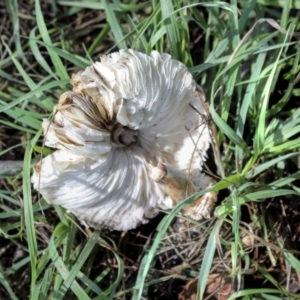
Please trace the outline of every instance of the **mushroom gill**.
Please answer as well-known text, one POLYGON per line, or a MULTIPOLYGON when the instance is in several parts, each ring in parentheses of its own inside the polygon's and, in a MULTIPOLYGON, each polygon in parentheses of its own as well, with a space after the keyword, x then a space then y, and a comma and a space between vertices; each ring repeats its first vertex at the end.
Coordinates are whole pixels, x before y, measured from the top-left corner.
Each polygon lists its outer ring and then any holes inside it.
MULTIPOLYGON (((100 58, 102 62, 97 62, 83 71, 73 74, 71 81, 74 89, 61 95, 59 102, 55 107, 53 121, 44 120, 43 125, 46 146, 58 149, 36 165, 32 179, 35 189, 39 190, 47 202, 60 205, 77 216, 82 221, 96 228, 107 228, 113 230, 126 230, 134 228, 154 217, 160 209, 170 209, 178 200, 171 196, 161 180, 157 177, 164 167, 180 177, 192 177, 191 194, 202 188, 200 181, 205 177, 201 172, 201 166, 210 143, 209 127, 202 119, 201 114, 206 115, 206 111, 195 93, 196 84, 191 75, 182 63, 173 59, 167 54, 163 54, 153 51, 148 55, 132 50, 122 50, 100 58)), ((203 215, 201 209, 195 219, 208 216, 206 211, 203 215)))

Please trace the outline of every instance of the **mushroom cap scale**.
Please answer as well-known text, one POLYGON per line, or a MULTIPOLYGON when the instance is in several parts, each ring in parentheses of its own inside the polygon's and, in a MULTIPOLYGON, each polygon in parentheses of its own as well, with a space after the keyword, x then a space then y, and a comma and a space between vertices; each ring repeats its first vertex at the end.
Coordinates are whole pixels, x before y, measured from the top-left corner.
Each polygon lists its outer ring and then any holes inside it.
POLYGON ((199 172, 210 142, 209 128, 192 106, 205 116, 206 111, 195 94, 196 84, 191 75, 182 63, 173 59, 167 54, 163 54, 153 51, 148 55, 132 50, 121 50, 101 58, 101 62, 97 62, 83 71, 73 74, 71 81, 74 88, 62 95, 54 109, 53 121, 43 120, 46 146, 58 149, 38 163, 34 170, 32 181, 35 187, 49 203, 61 205, 74 214, 81 220, 94 227, 115 230, 126 230, 134 228, 156 215, 159 209, 169 207, 170 199, 160 185, 151 178, 151 172, 157 164, 164 163, 184 173, 199 172))

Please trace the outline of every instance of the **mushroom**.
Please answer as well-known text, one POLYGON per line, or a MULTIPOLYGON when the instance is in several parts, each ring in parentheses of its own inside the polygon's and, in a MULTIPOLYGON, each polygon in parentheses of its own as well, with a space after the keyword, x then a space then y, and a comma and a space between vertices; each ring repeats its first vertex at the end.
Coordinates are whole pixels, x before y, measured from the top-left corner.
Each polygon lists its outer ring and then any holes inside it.
MULTIPOLYGON (((205 121, 206 111, 196 92, 197 86, 191 75, 182 63, 173 59, 167 54, 163 54, 153 51, 148 55, 132 50, 122 50, 100 58, 102 62, 96 62, 84 70, 72 75, 73 90, 62 94, 58 103, 54 108, 54 116, 52 122, 44 118, 43 125, 46 146, 58 149, 43 159, 35 166, 32 181, 34 188, 40 192, 48 203, 61 205, 83 222, 95 228, 107 228, 111 230, 129 230, 147 222, 156 215, 160 209, 170 209, 179 201, 214 182, 200 171, 210 143, 209 127, 205 121), (171 184, 167 178, 174 178, 171 184)), ((187 207, 182 213, 197 220, 209 217, 214 205, 215 194, 211 193, 199 199, 195 206, 187 207), (205 197, 209 198, 210 204, 206 205, 205 197)))

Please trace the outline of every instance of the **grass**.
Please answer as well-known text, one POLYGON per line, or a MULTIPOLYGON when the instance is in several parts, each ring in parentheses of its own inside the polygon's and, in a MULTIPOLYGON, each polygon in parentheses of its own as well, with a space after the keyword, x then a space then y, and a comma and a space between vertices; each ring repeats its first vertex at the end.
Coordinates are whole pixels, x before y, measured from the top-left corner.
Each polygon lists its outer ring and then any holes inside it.
POLYGON ((185 285, 199 274, 196 299, 204 299, 209 274, 217 273, 231 280, 232 295, 228 299, 295 299, 299 297, 299 212, 300 194, 299 182, 300 128, 299 89, 299 10, 299 1, 276 1, 276 6, 267 6, 270 1, 222 1, 201 2, 189 0, 139 1, 37 1, 7 1, 2 8, 8 11, 1 28, 0 93, 0 160, 23 160, 23 170, 13 176, 0 175, 0 293, 1 297, 15 299, 174 299, 185 285), (69 75, 75 71, 86 67, 102 53, 107 53, 122 48, 131 48, 148 53, 153 49, 170 54, 187 65, 196 80, 205 89, 212 119, 218 130, 214 147, 220 150, 221 156, 215 163, 223 166, 225 174, 212 189, 219 191, 219 200, 214 218, 207 224, 194 224, 202 229, 202 235, 187 239, 185 243, 178 242, 172 233, 172 222, 182 207, 192 202, 195 196, 190 197, 177 205, 172 211, 142 227, 125 233, 91 231, 84 228, 61 208, 50 206, 31 189, 30 177, 33 163, 39 159, 43 139, 40 125, 43 118, 50 116, 60 94, 70 88, 69 75), (249 238, 252 243, 245 243, 245 238, 249 238))

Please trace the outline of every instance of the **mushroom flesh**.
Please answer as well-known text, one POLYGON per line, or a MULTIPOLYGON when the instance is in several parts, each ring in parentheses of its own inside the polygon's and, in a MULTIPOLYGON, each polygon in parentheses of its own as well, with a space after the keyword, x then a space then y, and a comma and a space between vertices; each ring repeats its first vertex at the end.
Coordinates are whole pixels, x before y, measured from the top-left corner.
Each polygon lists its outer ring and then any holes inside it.
MULTIPOLYGON (((171 209, 178 201, 214 183, 212 179, 201 173, 201 168, 211 141, 209 127, 205 119, 207 115, 204 105, 199 99, 196 92, 197 86, 191 75, 182 63, 173 59, 167 54, 163 54, 153 51, 148 55, 132 50, 122 50, 100 58, 102 62, 96 62, 84 70, 72 75, 73 90, 63 93, 54 109, 53 120, 42 120, 46 146, 57 149, 53 153, 44 158, 35 166, 32 181, 35 189, 39 190, 48 203, 61 205, 87 224, 96 228, 107 228, 113 230, 128 230, 147 222, 157 214, 160 209, 171 209)), ((197 220, 209 217, 215 200, 215 194, 211 193, 199 199, 197 204, 184 208, 184 214, 197 220), (206 204, 205 197, 209 197, 210 205, 206 204)))

